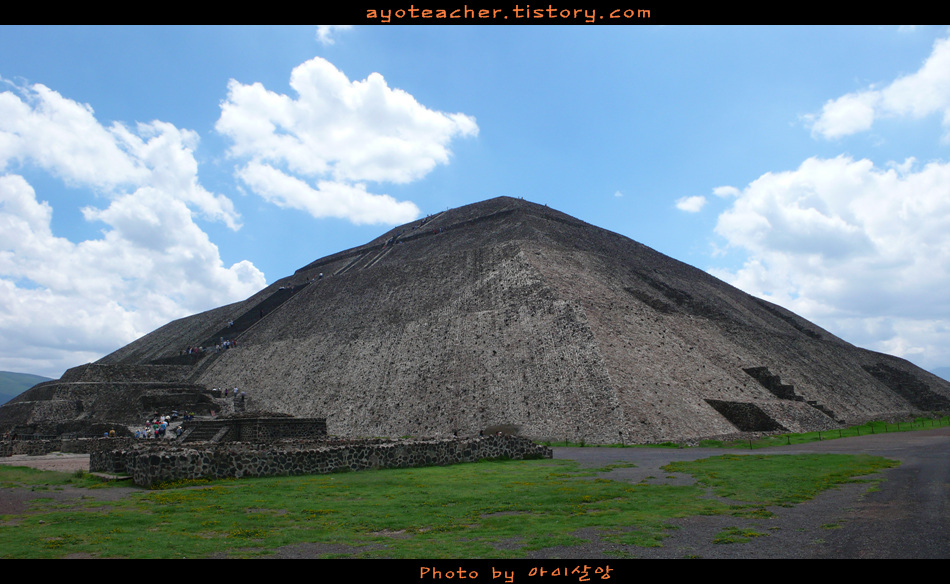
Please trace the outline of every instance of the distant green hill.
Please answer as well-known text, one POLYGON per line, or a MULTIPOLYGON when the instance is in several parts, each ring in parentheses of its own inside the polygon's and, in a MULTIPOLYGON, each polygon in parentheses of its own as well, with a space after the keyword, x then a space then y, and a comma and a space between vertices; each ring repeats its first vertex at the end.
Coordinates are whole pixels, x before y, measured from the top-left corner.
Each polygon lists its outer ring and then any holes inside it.
POLYGON ((0 371, 0 405, 17 396, 38 383, 50 380, 51 378, 30 374, 0 371))

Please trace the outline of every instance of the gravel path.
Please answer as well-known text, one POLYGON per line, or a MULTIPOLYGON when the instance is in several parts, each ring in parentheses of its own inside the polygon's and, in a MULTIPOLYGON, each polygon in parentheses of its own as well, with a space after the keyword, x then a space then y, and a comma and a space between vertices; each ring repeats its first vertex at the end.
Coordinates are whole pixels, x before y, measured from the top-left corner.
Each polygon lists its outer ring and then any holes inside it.
MULTIPOLYGON (((817 452, 878 455, 902 461, 899 467, 879 473, 885 479, 876 491, 868 492, 868 484, 850 484, 823 493, 813 500, 789 508, 771 507, 774 517, 758 519, 712 516, 693 517, 669 522, 681 527, 671 531, 661 547, 651 548, 618 545, 601 541, 595 530, 577 532, 590 542, 569 548, 551 548, 531 553, 530 558, 596 559, 643 558, 950 558, 950 427, 925 431, 867 436, 756 451, 756 454, 787 454, 817 452), (714 537, 727 527, 749 528, 766 535, 735 544, 713 544, 714 537)), ((691 476, 677 476, 670 480, 660 467, 672 461, 697 459, 724 454, 722 449, 555 448, 555 458, 576 460, 585 467, 599 467, 618 462, 633 462, 637 467, 614 469, 600 477, 629 482, 691 484, 691 476)), ((67 488, 61 491, 32 492, 26 489, 0 489, 0 514, 23 513, 34 496, 54 496, 61 501, 83 498, 116 499, 140 489, 126 488, 91 490, 67 488)), ((17 456, 0 460, 0 464, 26 465, 49 470, 88 470, 88 455, 57 454, 40 457, 17 456)), ((287 557, 314 556, 321 552, 319 546, 300 556, 300 549, 286 549, 287 557)))
MULTIPOLYGON (((613 557, 668 558, 700 557, 705 558, 950 558, 950 426, 927 431, 874 435, 756 451, 757 454, 791 454, 812 452, 878 455, 901 461, 900 467, 883 471, 878 475, 885 478, 877 491, 868 492, 868 484, 849 484, 823 493, 814 499, 789 508, 771 507, 775 517, 759 519, 712 516, 693 517, 671 522, 679 526, 658 548, 642 548, 602 543, 595 533, 578 534, 592 537, 589 544, 569 549, 546 549, 531 556, 539 558, 608 558, 613 557), (711 542, 721 530, 729 527, 749 528, 769 535, 750 539, 747 543, 715 544, 711 542)), ((652 449, 556 448, 555 458, 577 460, 582 466, 598 467, 615 462, 632 462, 638 467, 619 469, 600 475, 604 478, 635 482, 654 476, 648 483, 689 483, 691 478, 682 476, 670 481, 660 467, 672 461, 697 459, 724 454, 721 449, 652 449)))

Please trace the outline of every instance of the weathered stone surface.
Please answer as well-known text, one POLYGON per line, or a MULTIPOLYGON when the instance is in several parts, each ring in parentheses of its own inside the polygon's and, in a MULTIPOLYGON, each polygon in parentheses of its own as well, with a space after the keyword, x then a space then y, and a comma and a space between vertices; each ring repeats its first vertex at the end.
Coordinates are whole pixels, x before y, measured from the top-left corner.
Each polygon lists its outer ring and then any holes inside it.
POLYGON ((90 453, 90 471, 131 475, 136 484, 143 486, 186 479, 299 475, 386 468, 437 466, 499 458, 512 459, 552 458, 552 450, 524 438, 502 435, 456 439, 387 441, 375 440, 357 442, 337 441, 283 441, 279 443, 258 443, 204 444, 182 447, 146 442, 134 443, 118 449, 97 448, 90 453))
MULTIPOLYGON (((817 429, 889 415, 910 414, 950 404, 950 384, 901 359, 860 349, 782 308, 752 297, 702 272, 635 242, 540 205, 503 197, 438 214, 391 230, 368 244, 317 260, 242 302, 176 321, 103 358, 97 365, 120 366, 178 362, 182 348, 200 345, 225 330, 228 319, 240 324, 236 348, 193 358, 183 380, 207 388, 240 387, 260 409, 326 419, 331 436, 471 436, 490 426, 514 426, 525 436, 598 442, 680 440, 739 432, 739 428, 709 402, 749 403, 779 426, 793 430, 817 429), (768 371, 760 376, 766 385, 748 371, 768 371)), ((28 397, 34 405, 12 404, 9 417, 0 412, 0 425, 31 410, 32 419, 90 415, 84 400, 82 412, 28 397)))

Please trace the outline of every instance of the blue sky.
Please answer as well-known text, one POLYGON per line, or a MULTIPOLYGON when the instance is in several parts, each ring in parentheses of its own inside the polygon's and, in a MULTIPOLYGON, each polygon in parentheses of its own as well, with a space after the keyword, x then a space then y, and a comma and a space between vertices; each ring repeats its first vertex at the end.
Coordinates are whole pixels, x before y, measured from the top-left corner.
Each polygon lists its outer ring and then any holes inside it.
POLYGON ((928 369, 950 365, 950 33, 946 27, 502 26, 365 26, 311 27, 0 27, 0 369, 58 377, 68 367, 94 360, 173 319, 238 300, 319 257, 366 242, 391 226, 429 213, 502 195, 524 197, 617 232, 713 274, 755 295, 780 303, 857 345, 902 356, 928 369))

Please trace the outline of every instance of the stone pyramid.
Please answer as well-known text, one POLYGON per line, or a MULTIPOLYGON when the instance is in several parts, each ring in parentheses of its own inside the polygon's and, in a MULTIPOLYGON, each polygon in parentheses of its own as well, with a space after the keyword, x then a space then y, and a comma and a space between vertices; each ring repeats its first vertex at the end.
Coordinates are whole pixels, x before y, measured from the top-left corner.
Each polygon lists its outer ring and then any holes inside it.
MULTIPOLYGON (((326 418, 329 434, 349 437, 470 435, 491 427, 510 427, 529 437, 605 443, 680 440, 757 431, 801 431, 833 428, 873 418, 950 409, 950 384, 904 360, 855 347, 785 309, 749 295, 705 273, 628 239, 543 206, 518 199, 501 197, 443 212, 397 227, 366 244, 315 261, 246 300, 174 321, 88 366, 70 372, 45 390, 52 400, 67 398, 66 378, 111 379, 113 399, 124 390, 114 382, 118 372, 141 383, 175 374, 180 392, 238 387, 258 410, 326 418), (212 347, 223 339, 233 339, 237 346, 216 352, 212 347), (208 347, 204 354, 181 354, 186 347, 208 347)), ((20 404, 20 419, 37 408, 20 404)), ((95 416, 88 403, 78 415, 95 416)))

